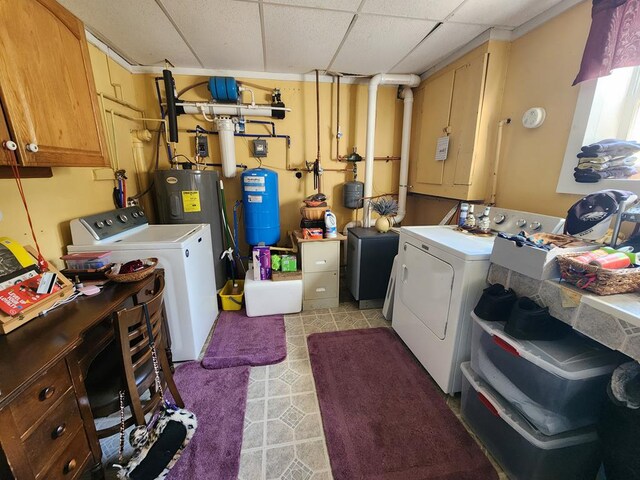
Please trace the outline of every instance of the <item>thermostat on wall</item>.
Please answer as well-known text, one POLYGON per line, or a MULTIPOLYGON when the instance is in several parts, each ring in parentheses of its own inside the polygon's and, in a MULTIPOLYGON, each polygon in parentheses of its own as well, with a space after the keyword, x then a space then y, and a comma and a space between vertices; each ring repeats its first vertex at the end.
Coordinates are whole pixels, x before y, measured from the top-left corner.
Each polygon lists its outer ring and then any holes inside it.
POLYGON ((523 115, 522 119, 522 123, 525 128, 536 128, 540 127, 543 123, 546 116, 546 112, 544 108, 540 107, 534 107, 527 110, 523 115))

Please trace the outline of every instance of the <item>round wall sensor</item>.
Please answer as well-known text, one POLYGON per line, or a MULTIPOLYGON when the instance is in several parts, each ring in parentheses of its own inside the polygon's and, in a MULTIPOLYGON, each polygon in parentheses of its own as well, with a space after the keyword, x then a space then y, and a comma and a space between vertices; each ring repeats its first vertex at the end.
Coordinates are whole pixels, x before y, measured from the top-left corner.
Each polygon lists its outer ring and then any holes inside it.
POLYGON ((537 128, 542 125, 544 121, 546 116, 546 112, 544 108, 540 107, 533 107, 526 111, 523 115, 522 119, 522 123, 525 128, 537 128))

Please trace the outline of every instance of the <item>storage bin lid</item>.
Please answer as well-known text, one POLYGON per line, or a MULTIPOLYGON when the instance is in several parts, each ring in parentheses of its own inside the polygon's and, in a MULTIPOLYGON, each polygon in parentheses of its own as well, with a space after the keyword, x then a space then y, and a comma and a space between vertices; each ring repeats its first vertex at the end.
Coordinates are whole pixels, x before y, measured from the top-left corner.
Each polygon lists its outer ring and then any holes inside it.
POLYGON ((533 340, 529 341, 516 339, 504 332, 505 322, 491 322, 480 319, 472 312, 472 318, 484 331, 493 337, 499 345, 511 353, 527 360, 545 370, 567 380, 582 380, 611 373, 620 362, 620 355, 604 346, 574 332, 559 340, 533 340))
POLYGON ((595 427, 587 427, 549 436, 543 434, 533 426, 520 414, 510 406, 508 402, 504 399, 475 373, 468 362, 461 364, 462 373, 473 389, 482 397, 483 403, 493 410, 494 414, 498 416, 530 443, 536 447, 545 450, 558 449, 597 441, 598 437, 595 427))

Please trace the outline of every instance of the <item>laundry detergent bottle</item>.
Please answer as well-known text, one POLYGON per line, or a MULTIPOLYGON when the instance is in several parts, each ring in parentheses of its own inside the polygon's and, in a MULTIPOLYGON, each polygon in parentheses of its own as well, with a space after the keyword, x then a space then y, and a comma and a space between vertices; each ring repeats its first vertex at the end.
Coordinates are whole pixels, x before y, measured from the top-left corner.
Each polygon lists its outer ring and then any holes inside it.
POLYGON ((325 210, 325 238, 337 238, 337 220, 335 215, 329 210, 325 210))

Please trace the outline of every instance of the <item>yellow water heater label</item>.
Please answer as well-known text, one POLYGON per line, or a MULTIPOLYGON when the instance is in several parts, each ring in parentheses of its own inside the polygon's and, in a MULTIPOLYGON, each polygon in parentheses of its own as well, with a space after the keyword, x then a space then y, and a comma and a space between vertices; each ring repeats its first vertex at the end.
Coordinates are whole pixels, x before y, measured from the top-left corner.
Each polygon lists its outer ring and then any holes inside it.
POLYGON ((182 191, 182 197, 183 209, 185 213, 201 212, 201 207, 199 191, 182 191))

